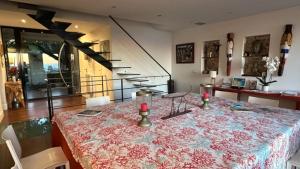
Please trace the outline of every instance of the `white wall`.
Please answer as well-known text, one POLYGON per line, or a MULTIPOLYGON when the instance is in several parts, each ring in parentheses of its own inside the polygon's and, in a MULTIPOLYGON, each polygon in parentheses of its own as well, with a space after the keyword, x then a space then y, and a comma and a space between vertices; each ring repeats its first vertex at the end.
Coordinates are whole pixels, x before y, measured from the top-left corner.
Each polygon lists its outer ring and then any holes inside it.
MULTIPOLYGON (((5 93, 4 84, 6 76, 5 73, 4 63, 4 59, 3 59, 4 57, 0 51, 0 123, 2 120, 4 115, 3 113, 3 109, 7 110, 7 106, 5 97, 5 93)), ((0 36, 0 50, 2 50, 2 42, 1 33, 0 36)), ((1 31, 1 27, 0 29, 1 31)))
MULTIPOLYGON (((131 66, 131 69, 124 69, 116 70, 112 73, 114 78, 122 78, 122 76, 119 76, 115 73, 126 71, 132 73, 139 73, 143 76, 155 76, 168 75, 152 60, 115 24, 111 21, 112 33, 112 39, 111 43, 112 45, 112 59, 121 59, 123 62, 113 62, 113 66, 131 66)), ((172 61, 171 63, 172 53, 172 33, 167 31, 159 30, 154 28, 149 24, 135 22, 124 20, 116 19, 140 44, 171 74, 172 61)), ((143 82, 149 84, 167 84, 168 76, 163 78, 150 78, 150 82, 143 82)), ((167 86, 163 86, 155 88, 159 90, 167 91, 167 86)), ((114 88, 120 88, 120 82, 116 81, 114 84, 114 88)), ((134 92, 135 90, 125 92, 126 97, 130 97, 130 92, 134 92)), ((129 86, 133 84, 125 81, 125 85, 129 86)), ((120 97, 118 91, 116 98, 120 97)))
POLYGON ((291 49, 290 54, 285 67, 284 73, 282 77, 275 77, 278 82, 271 85, 271 89, 294 90, 300 90, 300 74, 299 76, 300 68, 299 64, 300 62, 300 22, 299 18, 300 14, 300 7, 296 7, 287 9, 251 16, 229 21, 195 27, 175 32, 173 39, 172 72, 175 79, 176 87, 177 91, 189 90, 191 83, 195 91, 199 91, 199 84, 205 82, 209 82, 209 79, 207 75, 201 75, 201 57, 203 57, 203 42, 210 40, 219 40, 222 45, 220 49, 219 73, 218 80, 226 76, 226 34, 232 31, 235 35, 235 42, 232 65, 231 76, 240 76, 241 73, 243 48, 243 43, 246 36, 267 34, 271 34, 270 49, 269 56, 279 56, 280 52, 280 40, 284 30, 284 26, 287 24, 294 24, 293 39, 293 45, 291 49), (195 64, 176 64, 175 55, 175 44, 186 43, 187 42, 195 42, 195 64))

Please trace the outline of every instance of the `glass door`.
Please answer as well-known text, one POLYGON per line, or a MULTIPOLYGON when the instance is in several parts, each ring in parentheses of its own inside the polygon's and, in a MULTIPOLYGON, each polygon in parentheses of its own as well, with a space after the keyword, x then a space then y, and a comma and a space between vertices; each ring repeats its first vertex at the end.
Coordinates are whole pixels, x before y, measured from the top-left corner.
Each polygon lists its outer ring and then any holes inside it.
MULTIPOLYGON (((73 47, 66 45, 61 52, 60 65, 59 62, 59 55, 60 49, 64 41, 56 35, 46 31, 18 28, 2 28, 3 39, 6 49, 6 64, 10 71, 14 66, 18 71, 18 77, 22 82, 24 92, 24 96, 27 100, 34 99, 38 99, 47 97, 47 83, 51 83, 53 87, 52 90, 54 96, 66 96, 75 94, 73 88, 74 85, 74 78, 77 78, 77 74, 73 73, 72 62, 79 58, 72 54, 78 50, 73 50, 73 47), (66 83, 61 79, 62 74, 66 83), (44 80, 48 78, 48 82, 44 80), (65 86, 66 84, 70 87, 65 86)), ((10 75, 8 70, 8 72, 8 78, 10 75)))

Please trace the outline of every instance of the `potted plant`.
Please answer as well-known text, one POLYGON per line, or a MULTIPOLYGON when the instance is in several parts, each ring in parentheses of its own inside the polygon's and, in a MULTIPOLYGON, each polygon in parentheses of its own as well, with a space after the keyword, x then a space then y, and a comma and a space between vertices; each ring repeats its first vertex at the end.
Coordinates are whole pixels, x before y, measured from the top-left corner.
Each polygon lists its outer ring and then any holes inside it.
POLYGON ((13 66, 9 68, 8 73, 13 82, 16 82, 16 76, 18 72, 17 67, 13 66))
POLYGON ((267 71, 262 73, 262 77, 256 77, 259 81, 262 86, 262 90, 267 92, 269 89, 270 84, 277 82, 277 81, 272 79, 273 77, 273 73, 278 69, 280 62, 278 57, 277 56, 273 58, 269 57, 263 57, 263 61, 266 61, 265 66, 267 69, 267 71))

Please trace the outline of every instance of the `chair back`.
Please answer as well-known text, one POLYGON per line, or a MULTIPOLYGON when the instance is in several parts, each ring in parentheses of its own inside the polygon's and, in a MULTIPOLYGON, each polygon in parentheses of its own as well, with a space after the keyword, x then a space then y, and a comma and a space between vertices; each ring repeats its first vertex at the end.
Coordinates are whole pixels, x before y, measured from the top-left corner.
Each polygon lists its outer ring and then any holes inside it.
POLYGON ((105 105, 110 103, 110 99, 109 96, 100 96, 102 97, 98 97, 88 98, 86 100, 86 107, 88 108, 98 106, 105 105))
POLYGON ((13 125, 9 125, 2 133, 2 139, 4 139, 12 156, 15 163, 14 169, 23 169, 21 164, 20 160, 22 153, 21 147, 14 130, 12 126, 13 125))
POLYGON ((276 100, 261 98, 249 96, 248 101, 248 102, 262 105, 275 107, 279 107, 279 100, 276 100))
POLYGON ((131 96, 132 100, 136 100, 136 92, 132 92, 131 94, 132 98, 131 96))
POLYGON ((225 92, 219 91, 215 91, 215 97, 218 97, 228 99, 237 101, 238 95, 237 93, 225 92))

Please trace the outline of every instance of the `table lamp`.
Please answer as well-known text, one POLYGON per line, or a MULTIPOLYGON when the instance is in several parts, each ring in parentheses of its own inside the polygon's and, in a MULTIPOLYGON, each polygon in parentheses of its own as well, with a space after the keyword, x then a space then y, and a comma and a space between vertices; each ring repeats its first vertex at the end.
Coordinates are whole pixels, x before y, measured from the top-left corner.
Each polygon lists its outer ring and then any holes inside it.
POLYGON ((217 71, 210 71, 211 82, 214 86, 215 84, 215 80, 217 76, 217 71))

